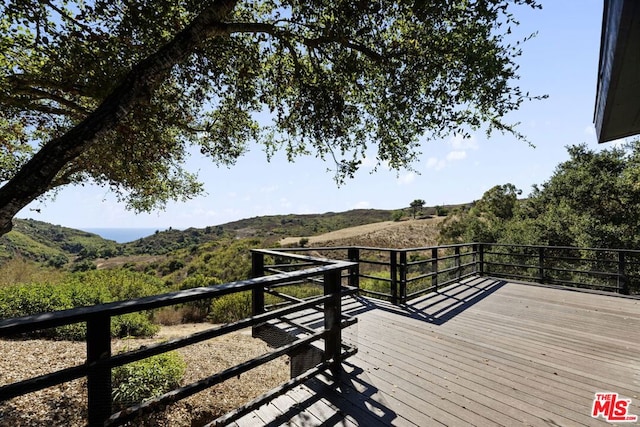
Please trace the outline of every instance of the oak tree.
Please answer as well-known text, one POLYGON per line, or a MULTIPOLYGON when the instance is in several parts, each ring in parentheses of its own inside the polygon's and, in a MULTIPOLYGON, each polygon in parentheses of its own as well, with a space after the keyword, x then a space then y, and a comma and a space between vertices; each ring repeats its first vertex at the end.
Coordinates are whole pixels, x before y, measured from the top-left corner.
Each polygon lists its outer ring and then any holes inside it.
POLYGON ((426 202, 422 199, 414 199, 410 204, 410 206, 412 210, 412 215, 415 220, 417 213, 421 211, 424 206, 426 202))
POLYGON ((535 0, 368 1, 226 0, 5 0, 0 8, 0 235, 10 230, 13 216, 36 198, 47 196, 62 186, 90 182, 111 188, 128 207, 141 212, 161 207, 168 201, 191 198, 203 191, 196 175, 183 167, 186 155, 195 147, 218 164, 232 164, 246 149, 248 141, 264 144, 267 156, 284 149, 290 159, 308 153, 333 162, 338 182, 354 175, 364 155, 375 150, 378 162, 396 169, 411 166, 418 153, 418 142, 478 130, 509 132, 522 137, 504 117, 531 97, 517 86, 517 60, 523 40, 512 40, 509 35, 518 23, 512 9, 521 6, 539 8, 535 0))

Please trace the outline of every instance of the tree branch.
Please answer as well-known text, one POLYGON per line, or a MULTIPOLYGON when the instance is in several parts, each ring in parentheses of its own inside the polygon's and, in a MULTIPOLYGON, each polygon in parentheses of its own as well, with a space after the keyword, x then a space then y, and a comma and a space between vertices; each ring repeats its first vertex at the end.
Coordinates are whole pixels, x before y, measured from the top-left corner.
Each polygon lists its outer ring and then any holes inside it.
MULTIPOLYGON (((371 59, 377 62, 381 62, 385 59, 383 55, 364 45, 355 42, 343 36, 323 36, 315 38, 303 38, 302 41, 307 47, 314 49, 323 44, 337 43, 345 47, 359 52, 371 59)), ((283 41, 285 40, 289 41, 293 37, 291 33, 274 24, 260 23, 232 23, 228 25, 229 33, 263 33, 271 35, 283 41), (292 37, 282 37, 288 35, 292 37)))
POLYGON ((59 172, 70 162, 76 158, 103 135, 111 130, 142 100, 147 98, 168 76, 172 67, 181 62, 200 44, 210 38, 229 34, 227 26, 223 21, 236 6, 237 0, 216 0, 179 33, 167 44, 138 64, 126 75, 122 81, 87 118, 63 135, 50 141, 23 166, 17 174, 0 189, 0 234, 4 234, 12 229, 12 218, 24 207, 48 190, 59 172))
POLYGON ((93 29, 89 26, 83 23, 72 17, 66 12, 50 2, 51 1, 47 0, 44 3, 60 15, 60 17, 76 25, 86 31, 93 34, 94 33, 93 29))
POLYGON ((50 100, 70 109, 69 113, 76 118, 83 118, 90 114, 90 111, 75 103, 61 96, 50 93, 41 89, 30 87, 19 87, 21 88, 16 88, 15 93, 20 94, 31 95, 31 98, 42 100, 50 100))

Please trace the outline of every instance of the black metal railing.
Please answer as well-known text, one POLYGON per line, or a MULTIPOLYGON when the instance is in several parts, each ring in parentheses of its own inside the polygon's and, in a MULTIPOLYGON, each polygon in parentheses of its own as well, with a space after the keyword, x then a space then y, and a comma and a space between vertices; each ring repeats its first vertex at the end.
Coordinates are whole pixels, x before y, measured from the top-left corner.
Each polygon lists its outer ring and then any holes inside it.
MULTIPOLYGON (((215 286, 190 289, 161 295, 4 320, 0 321, 0 337, 6 338, 38 330, 85 322, 87 326, 86 341, 86 363, 0 387, 0 402, 5 400, 84 377, 87 377, 88 407, 88 422, 89 426, 120 425, 140 415, 185 398, 282 356, 294 353, 305 346, 323 342, 323 356, 320 362, 286 383, 221 419, 227 423, 266 401, 324 370, 337 373, 342 360, 355 352, 353 348, 345 349, 341 341, 341 329, 354 321, 343 321, 341 313, 341 297, 356 291, 342 286, 341 273, 354 267, 352 262, 320 260, 294 255, 293 258, 305 258, 306 268, 296 271, 286 272, 215 286), (254 327, 291 314, 303 312, 311 309, 320 312, 324 319, 323 328, 311 330, 307 327, 307 334, 256 358, 116 413, 112 414, 112 395, 111 372, 112 368, 190 345, 249 327, 254 327), (246 291, 259 295, 286 284, 296 283, 309 280, 321 284, 322 291, 318 296, 290 301, 289 305, 266 310, 254 304, 254 311, 251 317, 180 338, 115 355, 111 354, 111 318, 118 315, 143 311, 246 291)), ((267 255, 271 251, 261 251, 262 256, 267 255)))
POLYGON ((409 299, 430 292, 476 274, 480 269, 479 244, 463 244, 403 249, 364 247, 323 247, 301 248, 277 248, 278 252, 313 253, 332 259, 342 259, 357 263, 357 267, 351 268, 348 280, 350 286, 358 288, 361 294, 391 301, 395 304, 403 304, 409 299))
POLYGON ((611 292, 627 295, 640 293, 640 251, 616 249, 537 246, 523 245, 493 244, 481 244, 483 261, 482 272, 487 275, 525 281, 611 292))
POLYGON ((487 243, 469 243, 464 244, 402 249, 362 247, 337 247, 281 248, 280 252, 308 253, 312 252, 334 259, 343 259, 358 263, 357 270, 352 270, 349 280, 350 285, 358 288, 361 294, 388 300, 395 304, 401 304, 422 294, 435 291, 444 286, 474 275, 485 275, 538 283, 596 290, 625 294, 640 294, 640 251, 616 249, 536 246, 487 243))

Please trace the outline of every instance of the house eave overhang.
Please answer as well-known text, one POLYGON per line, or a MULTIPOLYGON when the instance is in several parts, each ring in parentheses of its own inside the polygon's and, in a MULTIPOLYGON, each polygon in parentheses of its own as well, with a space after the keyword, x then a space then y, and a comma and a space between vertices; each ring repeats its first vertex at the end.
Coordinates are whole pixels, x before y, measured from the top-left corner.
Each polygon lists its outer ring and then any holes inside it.
POLYGON ((604 5, 595 111, 594 120, 599 143, 611 141, 640 133, 640 1, 634 0, 605 0, 604 5))

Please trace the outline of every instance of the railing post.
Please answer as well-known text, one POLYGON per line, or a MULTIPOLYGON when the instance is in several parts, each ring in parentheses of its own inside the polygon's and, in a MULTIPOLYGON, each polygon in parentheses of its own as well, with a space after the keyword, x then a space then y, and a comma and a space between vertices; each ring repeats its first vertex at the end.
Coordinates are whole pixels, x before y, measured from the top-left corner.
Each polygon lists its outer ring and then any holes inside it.
POLYGON ((407 297, 407 252, 408 251, 404 250, 400 252, 399 270, 400 276, 400 303, 402 304, 406 303, 407 297))
POLYGON ((394 250, 390 250, 390 281, 391 279, 390 286, 392 303, 395 305, 398 305, 398 299, 397 266, 397 252, 394 250))
POLYGON ((88 404, 88 425, 92 427, 95 426, 103 426, 105 421, 109 418, 112 412, 112 395, 111 368, 106 365, 94 365, 99 361, 107 359, 111 357, 111 339, 110 316, 106 315, 98 315, 87 319, 86 323, 87 329, 86 335, 87 357, 87 364, 91 366, 87 378, 88 404))
POLYGON ((358 289, 360 288, 359 281, 360 274, 359 271, 359 265, 360 257, 359 248, 352 247, 348 249, 348 257, 349 261, 356 263, 354 266, 349 269, 349 275, 348 282, 349 286, 354 287, 358 289))
POLYGON ((431 280, 431 284, 435 291, 439 290, 438 289, 438 248, 437 247, 433 248, 432 247, 431 264, 431 274, 432 272, 431 280))
POLYGON ((327 332, 325 340, 325 351, 324 355, 325 361, 332 360, 330 368, 336 381, 339 379, 341 370, 341 344, 342 340, 341 333, 341 272, 338 270, 324 272, 324 296, 331 295, 331 297, 324 305, 324 327, 327 332))
MULTIPOLYGON (((264 286, 262 286, 252 288, 252 317, 265 312, 264 286)), ((256 251, 251 251, 252 263, 251 278, 255 278, 264 276, 264 254, 256 251)), ((255 338, 259 336, 259 331, 260 325, 254 325, 252 328, 252 336, 255 338)))
POLYGON ((478 246, 478 263, 476 267, 476 271, 479 276, 483 276, 484 274, 484 243, 479 243, 478 246))
POLYGON ((538 282, 540 283, 544 283, 545 281, 545 272, 544 265, 545 261, 544 246, 543 248, 542 246, 538 248, 538 282))
POLYGON ((456 278, 459 282, 461 275, 461 267, 460 252, 460 248, 461 247, 457 246, 454 249, 455 259, 454 257, 456 272, 456 278))
POLYGON ((618 263, 617 286, 617 292, 621 294, 628 295, 629 293, 628 283, 625 270, 626 270, 626 266, 625 255, 623 251, 618 251, 618 263))

